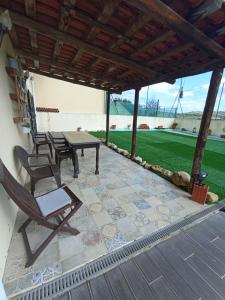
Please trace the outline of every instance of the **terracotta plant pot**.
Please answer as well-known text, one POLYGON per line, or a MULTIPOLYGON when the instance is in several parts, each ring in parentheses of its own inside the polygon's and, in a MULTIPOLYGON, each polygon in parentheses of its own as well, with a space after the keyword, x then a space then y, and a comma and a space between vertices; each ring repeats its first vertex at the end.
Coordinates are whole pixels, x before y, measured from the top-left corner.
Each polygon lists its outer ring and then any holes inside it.
POLYGON ((208 191, 208 186, 204 185, 202 185, 194 184, 193 187, 192 196, 192 200, 201 204, 204 204, 205 203, 208 191))
POLYGON ((138 127, 138 129, 149 129, 149 128, 148 124, 140 124, 138 127))
POLYGON ((173 123, 171 127, 172 129, 176 129, 176 128, 178 124, 179 123, 173 123))

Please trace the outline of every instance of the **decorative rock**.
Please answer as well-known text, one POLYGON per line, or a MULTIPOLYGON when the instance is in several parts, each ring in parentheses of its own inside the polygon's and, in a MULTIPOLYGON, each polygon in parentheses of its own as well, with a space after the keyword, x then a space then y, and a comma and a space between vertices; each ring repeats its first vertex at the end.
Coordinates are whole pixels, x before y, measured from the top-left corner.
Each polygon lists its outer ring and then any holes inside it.
POLYGON ((189 173, 182 171, 178 171, 180 172, 174 172, 171 177, 172 182, 176 185, 179 186, 188 186, 190 182, 191 178, 190 174, 187 174, 189 173))
POLYGON ((122 154, 126 157, 129 157, 130 155, 128 151, 127 150, 123 150, 122 154))
POLYGON ((162 168, 161 170, 161 174, 165 176, 170 178, 173 174, 174 173, 169 170, 165 169, 162 168))
POLYGON ((112 149, 117 150, 118 147, 116 145, 112 143, 111 146, 112 149))
POLYGON ((134 161, 140 164, 142 163, 142 158, 138 156, 134 158, 134 161))
POLYGON ((122 154, 122 153, 124 150, 120 148, 117 148, 117 152, 121 154, 122 154))
POLYGON ((161 172, 162 168, 161 169, 160 165, 153 165, 152 164, 151 169, 157 172, 161 172))
POLYGON ((152 165, 148 163, 147 163, 143 166, 147 169, 151 169, 152 165))
POLYGON ((218 201, 219 199, 218 195, 212 192, 209 192, 207 193, 206 202, 210 203, 214 203, 218 201))

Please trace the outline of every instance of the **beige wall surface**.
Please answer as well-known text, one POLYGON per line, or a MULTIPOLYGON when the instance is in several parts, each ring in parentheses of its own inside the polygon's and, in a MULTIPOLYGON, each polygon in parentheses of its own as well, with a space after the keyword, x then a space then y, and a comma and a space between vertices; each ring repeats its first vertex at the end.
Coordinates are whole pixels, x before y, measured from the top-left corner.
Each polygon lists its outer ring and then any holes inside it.
MULTIPOLYGON (((16 145, 21 145, 29 149, 29 143, 28 136, 22 133, 22 131, 18 125, 14 124, 13 118, 16 114, 16 103, 13 103, 9 97, 9 92, 14 91, 12 79, 10 79, 6 72, 5 67, 7 64, 7 55, 14 56, 14 53, 8 36, 5 36, 0 49, 0 138, 1 136, 0 145, 0 157, 3 161, 11 173, 18 179, 24 180, 20 167, 15 163, 13 152, 13 147, 16 145)), ((0 278, 2 278, 7 255, 8 248, 10 242, 14 224, 17 210, 15 206, 6 194, 1 184, 0 185, 0 236, 1 240, 0 251, 0 278)))
POLYGON ((60 112, 66 112, 89 113, 95 113, 104 114, 104 91, 99 90, 78 85, 63 81, 35 74, 33 74, 34 83, 35 97, 36 106, 54 108, 58 108, 60 112))

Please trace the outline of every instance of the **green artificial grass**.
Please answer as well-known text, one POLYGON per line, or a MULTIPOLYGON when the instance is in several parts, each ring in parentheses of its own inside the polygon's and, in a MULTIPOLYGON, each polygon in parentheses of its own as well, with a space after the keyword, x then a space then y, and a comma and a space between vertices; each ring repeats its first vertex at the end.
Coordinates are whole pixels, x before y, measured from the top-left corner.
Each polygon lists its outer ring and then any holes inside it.
MULTIPOLYGON (((166 169, 173 171, 185 171, 191 174, 192 163, 196 141, 196 137, 160 131, 142 131, 144 132, 137 131, 137 143, 136 154, 141 157, 150 164, 156 164, 166 169)), ((225 198, 225 143, 221 141, 207 140, 206 147, 203 161, 202 170, 208 171, 209 175, 205 182, 209 187, 211 191, 219 195, 220 199, 225 198)), ((130 153, 131 143, 131 139, 132 133, 127 131, 110 131, 110 142, 115 143, 120 148, 128 150, 130 153)), ((95 136, 101 138, 105 138, 105 132, 90 132, 95 136)))

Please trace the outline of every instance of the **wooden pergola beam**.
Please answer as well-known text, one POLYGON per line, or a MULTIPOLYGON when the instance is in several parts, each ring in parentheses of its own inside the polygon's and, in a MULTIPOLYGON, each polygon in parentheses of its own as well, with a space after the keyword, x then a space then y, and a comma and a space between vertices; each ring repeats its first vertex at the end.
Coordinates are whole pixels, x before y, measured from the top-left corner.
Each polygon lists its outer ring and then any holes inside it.
POLYGON ((125 41, 129 41, 130 39, 129 37, 116 30, 112 27, 108 25, 98 21, 94 19, 82 11, 77 8, 73 7, 75 8, 67 7, 66 5, 66 7, 69 11, 70 15, 74 18, 78 18, 79 20, 83 21, 88 24, 88 25, 93 26, 107 33, 113 37, 122 39, 125 41))
POLYGON ((212 39, 207 36, 194 26, 173 10, 166 4, 159 0, 133 0, 130 2, 135 2, 137 1, 145 6, 149 13, 154 14, 160 18, 160 20, 164 22, 166 26, 170 28, 185 40, 193 43, 200 49, 209 53, 209 54, 219 58, 225 58, 225 49, 220 45, 212 39))
MULTIPOLYGON (((48 58, 41 57, 36 54, 34 54, 31 52, 26 51, 18 49, 16 49, 16 52, 18 56, 26 59, 37 60, 41 63, 45 65, 47 65, 53 68, 53 69, 56 68, 65 72, 68 72, 74 75, 80 75, 89 78, 89 80, 92 80, 94 78, 90 77, 90 74, 85 72, 80 69, 70 66, 60 63, 56 61, 47 59, 48 58)), ((102 81, 102 82, 107 80, 113 85, 117 86, 118 84, 118 82, 113 80, 113 79, 105 77, 103 81, 103 78, 99 78, 96 76, 95 75, 95 79, 102 81)), ((117 88, 121 91, 122 85, 125 85, 125 82, 121 82, 121 87, 117 88)))
POLYGON ((27 67, 27 66, 22 64, 23 67, 27 70, 33 73, 35 73, 44 76, 60 80, 75 84, 81 85, 87 87, 88 87, 105 91, 110 91, 110 93, 118 93, 122 92, 120 90, 116 90, 112 88, 111 90, 111 88, 103 87, 99 85, 93 85, 85 82, 85 83, 79 80, 68 78, 64 76, 60 76, 56 74, 50 72, 42 71, 39 69, 32 67, 27 67))
POLYGON ((132 160, 135 156, 136 152, 136 141, 137 123, 138 112, 139 100, 139 94, 140 88, 136 88, 135 91, 134 107, 133 116, 133 120, 132 135, 131 152, 131 158, 132 160))
MULTIPOLYGON (((58 28, 61 31, 66 31, 69 26, 69 14, 66 9, 62 8, 61 10, 59 23, 58 28)), ((63 42, 61 41, 56 41, 53 53, 53 57, 54 59, 59 55, 61 50, 63 46, 63 42)))
POLYGON ((109 126, 110 110, 110 92, 108 92, 110 91, 106 92, 106 146, 108 146, 109 142, 109 126))
MULTIPOLYGON (((9 10, 12 21, 15 24, 24 27, 29 28, 40 34, 47 36, 52 39, 58 40, 75 48, 83 50, 93 54, 94 56, 102 58, 113 63, 121 65, 126 67, 132 69, 148 78, 154 76, 159 75, 151 69, 147 67, 112 52, 107 51, 99 47, 82 40, 68 33, 61 32, 55 29, 50 26, 37 21, 31 19, 27 17, 9 10)), ((5 9, 0 5, 0 12, 5 9)))
MULTIPOLYGON (((34 19, 36 18, 36 0, 25 0, 25 9, 26 15, 34 19)), ((37 34, 33 30, 29 29, 30 40, 31 46, 34 50, 35 51, 37 51, 38 46, 37 39, 37 34)), ((39 67, 39 61, 37 60, 35 60, 34 63, 37 68, 39 67)))
POLYGON ((205 145, 207 140, 208 132, 213 112, 218 92, 222 77, 223 73, 223 69, 224 68, 220 67, 212 73, 211 79, 204 110, 203 113, 198 136, 194 155, 192 170, 191 178, 190 191, 192 191, 193 185, 201 169, 201 166, 204 154, 205 145))
MULTIPOLYGON (((103 5, 104 3, 103 9, 98 17, 97 21, 103 23, 103 24, 107 22, 111 17, 115 10, 117 6, 120 2, 122 0, 109 0, 102 3, 103 5)), ((92 41, 96 36, 99 30, 99 27, 95 26, 92 26, 91 29, 86 36, 85 41, 88 42, 92 41)), ((75 56, 72 61, 73 65, 74 64, 79 60, 83 53, 83 49, 79 49, 75 55, 75 56)), ((98 57, 97 60, 98 60, 102 59, 98 57)))

